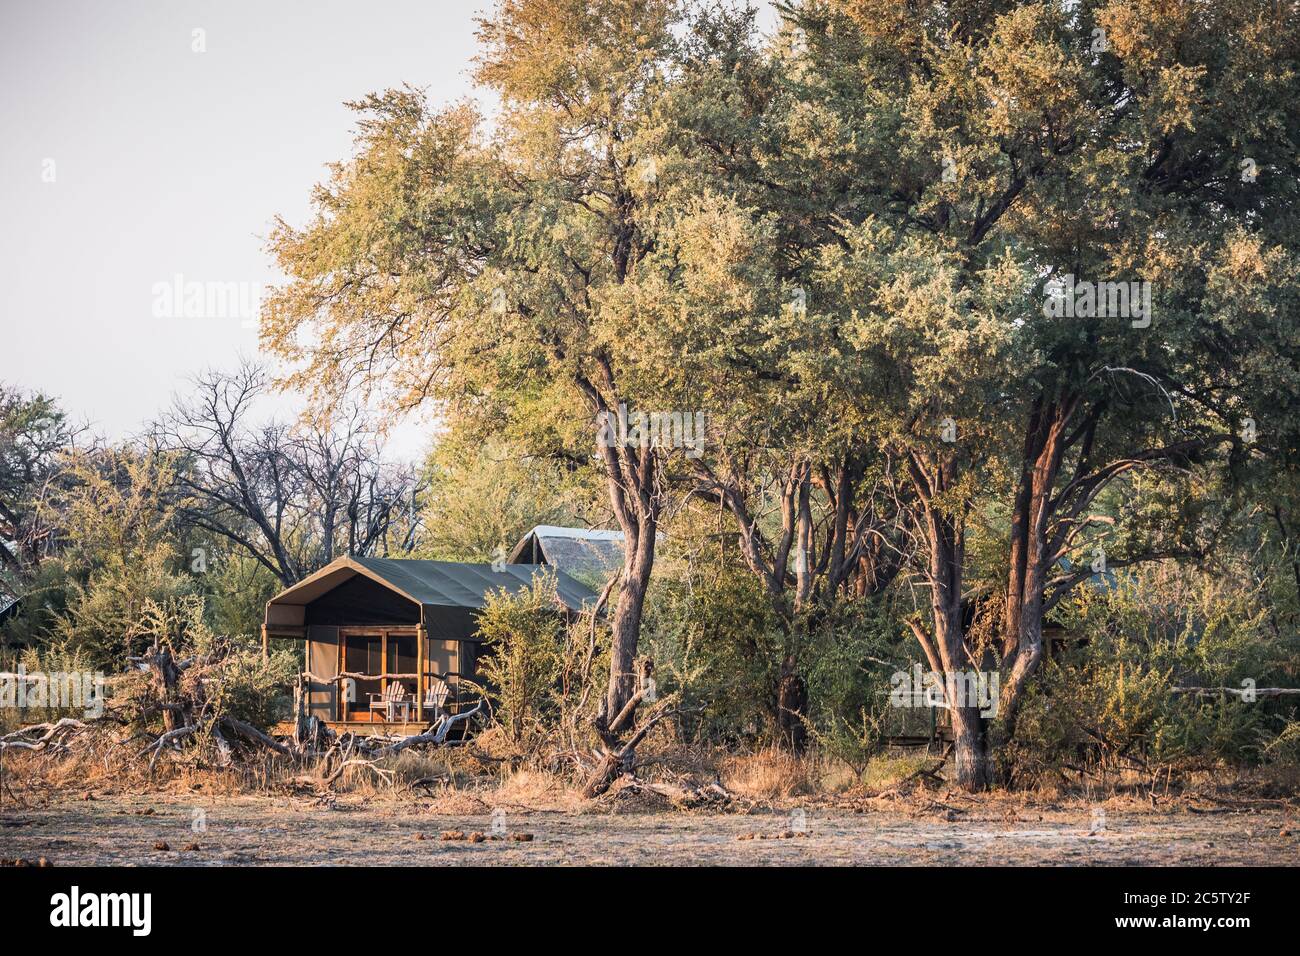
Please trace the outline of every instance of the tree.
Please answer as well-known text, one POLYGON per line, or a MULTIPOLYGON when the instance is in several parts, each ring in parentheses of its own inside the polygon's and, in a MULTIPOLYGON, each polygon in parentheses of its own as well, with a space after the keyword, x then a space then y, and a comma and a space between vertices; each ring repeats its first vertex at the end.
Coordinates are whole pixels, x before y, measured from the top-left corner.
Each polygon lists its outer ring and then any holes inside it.
POLYGON ((449 433, 440 439, 427 464, 425 482, 428 488, 420 518, 422 530, 417 550, 420 555, 439 560, 482 562, 503 559, 518 540, 537 524, 572 525, 605 518, 591 514, 603 491, 590 480, 590 468, 573 469, 548 458, 528 454, 517 446, 498 439, 482 442, 478 436, 449 433))
POLYGON ((56 487, 61 474, 62 454, 71 447, 77 433, 53 398, 39 393, 27 394, 0 382, 0 568, 8 575, 25 578, 52 551, 58 530, 42 520, 41 504, 56 487))
MULTIPOLYGON (((342 554, 367 554, 386 549, 389 534, 412 507, 416 488, 413 476, 383 462, 382 447, 358 410, 332 419, 317 419, 296 428, 273 420, 259 426, 252 421, 256 401, 268 391, 268 375, 258 367, 246 364, 232 374, 211 372, 196 378, 194 397, 180 402, 152 428, 149 446, 178 460, 176 483, 171 495, 182 524, 242 550, 288 587, 342 554)), ((408 538, 402 544, 408 551, 414 542, 408 538)))
POLYGON ((145 630, 145 609, 192 594, 192 581, 181 572, 174 507, 168 504, 175 476, 175 460, 126 445, 89 449, 70 456, 66 465, 67 484, 48 502, 64 538, 59 557, 69 577, 66 611, 58 615, 49 635, 66 650, 89 655, 97 667, 120 668, 128 656, 141 652, 150 638, 145 630))
MULTIPOLYGON (((926 545, 932 597, 929 629, 915 623, 916 635, 935 669, 950 674, 980 657, 963 625, 966 529, 978 489, 1007 478, 1008 572, 998 649, 1005 675, 1001 705, 1003 734, 1013 734, 1019 699, 1041 660, 1043 615, 1088 576, 1078 555, 1104 547, 1091 510, 1102 495, 1144 469, 1184 470, 1227 449, 1242 454, 1241 424, 1269 413, 1253 400, 1258 376, 1279 407, 1293 407, 1295 352, 1285 304, 1294 302, 1296 73, 1264 66, 1295 60, 1298 35, 1294 17, 1277 23, 1256 3, 1008 3, 941 5, 846 0, 802 5, 791 12, 819 65, 820 101, 866 143, 862 160, 862 221, 824 259, 859 311, 856 331, 893 371, 886 435, 907 464, 920 505, 916 530, 926 545), (1090 317, 1061 304, 1089 306, 1086 292, 1060 285, 1072 280, 1135 283, 1152 307, 1090 317), (937 416, 950 417, 959 440, 941 443, 933 438, 937 416), (938 367, 951 386, 926 379, 938 367)), ((986 730, 972 710, 954 705, 958 779, 976 790, 989 780, 986 730)), ((1156 543, 1106 558, 1111 567, 1197 551, 1156 543)))
MULTIPOLYGON (((870 597, 887 587, 903 564, 900 490, 889 451, 878 446, 868 413, 861 405, 862 380, 847 382, 834 365, 854 367, 861 358, 840 333, 840 321, 811 267, 824 247, 843 241, 841 229, 857 203, 854 165, 845 161, 841 125, 824 120, 804 88, 815 69, 788 35, 764 46, 755 35, 752 13, 739 15, 713 14, 695 47, 691 70, 676 94, 694 101, 676 131, 679 152, 694 157, 697 190, 736 197, 732 211, 743 210, 751 230, 761 224, 769 234, 767 245, 741 244, 752 260, 732 273, 758 301, 731 308, 704 294, 695 329, 707 329, 717 340, 687 344, 681 352, 706 357, 697 379, 706 383, 711 407, 725 409, 725 422, 709 454, 695 461, 696 490, 730 510, 740 534, 742 557, 776 602, 797 614, 849 592, 870 597), (767 258, 760 266, 752 261, 755 247, 767 258), (718 357, 717 341, 728 350, 718 357)), ((728 261, 716 248, 700 259, 695 290, 725 288, 715 263, 728 261)), ((717 228, 715 235, 742 234, 742 230, 717 228)))
POLYGON ((355 378, 389 393, 398 407, 433 399, 452 419, 473 422, 486 433, 526 434, 536 449, 560 445, 598 456, 613 515, 624 533, 625 565, 612 616, 611 672, 599 722, 624 712, 638 682, 633 663, 667 485, 663 466, 673 450, 645 441, 599 440, 623 405, 656 409, 658 368, 625 338, 620 290, 653 246, 656 223, 652 167, 637 143, 675 57, 681 12, 671 0, 616 0, 612 2, 505 0, 482 25, 478 78, 499 94, 504 106, 495 136, 486 135, 473 108, 461 105, 433 114, 417 92, 402 89, 361 101, 359 154, 316 193, 317 218, 301 231, 280 222, 271 245, 290 281, 269 299, 263 337, 269 348, 304 365, 293 378, 337 399, 355 378), (323 333, 306 345, 297 333, 311 322, 323 333))

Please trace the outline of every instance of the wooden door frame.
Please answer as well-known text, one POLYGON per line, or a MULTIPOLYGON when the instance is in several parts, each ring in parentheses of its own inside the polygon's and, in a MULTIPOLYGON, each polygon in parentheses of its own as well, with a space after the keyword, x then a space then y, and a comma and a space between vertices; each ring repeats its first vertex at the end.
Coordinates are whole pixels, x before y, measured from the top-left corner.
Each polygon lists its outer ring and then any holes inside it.
MULTIPOLYGON (((388 674, 388 649, 390 637, 415 639, 417 643, 417 711, 422 711, 422 703, 424 694, 423 675, 418 672, 423 655, 419 638, 423 629, 419 624, 393 626, 339 626, 337 647, 338 651, 337 674, 346 673, 346 642, 350 636, 379 637, 381 652, 381 674, 388 674)), ((345 722, 349 720, 349 713, 358 709, 355 705, 350 708, 341 692, 336 697, 338 720, 345 722)), ((381 694, 386 690, 387 680, 380 680, 381 694)), ((366 713, 369 720, 370 711, 367 703, 366 713)))

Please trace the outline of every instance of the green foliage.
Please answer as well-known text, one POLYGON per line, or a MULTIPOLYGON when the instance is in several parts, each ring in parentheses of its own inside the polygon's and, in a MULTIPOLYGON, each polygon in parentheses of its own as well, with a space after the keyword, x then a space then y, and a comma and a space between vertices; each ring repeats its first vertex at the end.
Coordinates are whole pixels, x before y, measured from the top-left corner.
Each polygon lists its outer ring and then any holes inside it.
POLYGON ((205 549, 206 570, 199 572, 191 565, 195 586, 204 597, 208 625, 215 633, 254 636, 259 635, 267 601, 282 589, 281 583, 266 567, 249 555, 227 547, 205 549))
POLYGON ((0 707, 0 730, 10 730, 22 725, 57 720, 64 717, 84 720, 91 702, 83 697, 79 698, 86 706, 56 707, 48 692, 52 675, 77 675, 82 694, 108 695, 109 691, 106 686, 93 691, 86 686, 85 675, 94 675, 96 669, 84 653, 70 652, 55 648, 39 649, 33 646, 18 652, 0 656, 0 672, 16 674, 20 665, 27 675, 44 675, 46 679, 46 706, 31 706, 31 696, 27 697, 28 706, 20 711, 0 707))
POLYGON ((120 670, 127 656, 138 651, 148 642, 141 623, 146 604, 164 602, 193 592, 192 581, 178 571, 180 560, 168 495, 174 471, 169 461, 122 447, 77 456, 68 468, 72 481, 56 503, 68 543, 59 561, 71 572, 66 592, 67 609, 55 620, 51 639, 72 651, 83 651, 99 666, 107 670, 120 670))
POLYGON ((687 737, 696 741, 761 746, 776 738, 777 687, 786 655, 795 655, 795 672, 808 688, 809 708, 805 718, 812 739, 859 772, 878 745, 888 714, 889 677, 903 653, 899 624, 886 606, 864 601, 835 603, 811 617, 791 619, 779 613, 757 578, 740 567, 724 565, 688 574, 685 580, 661 582, 655 592, 647 639, 661 690, 680 693, 687 737))
POLYGON ((1296 705, 1279 699, 1248 702, 1236 695, 1174 693, 1175 688, 1234 688, 1287 685, 1295 643, 1270 634, 1251 594, 1226 590, 1207 576, 1169 570, 1131 576, 1121 574, 1110 588, 1083 590, 1062 615, 1070 647, 1048 665, 1027 700, 1019 724, 1014 759, 1017 770, 1030 778, 1059 768, 1082 768, 1108 773, 1134 769, 1146 773, 1255 763, 1286 747, 1284 739, 1296 705))
POLYGON ((485 654, 479 658, 480 673, 487 686, 495 720, 512 744, 525 745, 553 729, 561 713, 560 680, 565 658, 564 622, 553 576, 543 575, 535 579, 530 587, 512 595, 502 591, 492 593, 478 619, 479 632, 485 643, 485 654))
POLYGON ((754 576, 733 568, 660 583, 652 593, 646 640, 656 664, 656 681, 661 692, 680 692, 683 724, 687 740, 759 743, 771 737, 774 731, 776 678, 789 642, 778 617, 754 576))
POLYGON ((54 399, 41 393, 29 394, 0 382, 0 595, 19 593, 23 578, 35 568, 48 553, 51 529, 42 519, 39 512, 46 496, 56 484, 62 456, 73 435, 65 414, 54 399))
POLYGON ((75 582, 75 569, 58 560, 44 560, 28 575, 20 589, 22 596, 19 612, 0 625, 0 648, 13 649, 40 647, 46 644, 60 617, 67 613, 68 588, 75 582))
POLYGON ((287 719, 291 713, 292 701, 287 691, 302 667, 295 648, 274 647, 268 658, 263 660, 260 641, 248 636, 212 636, 207 639, 208 650, 203 652, 204 640, 195 640, 195 650, 217 659, 217 664, 212 668, 210 681, 211 693, 209 698, 213 713, 232 716, 260 728, 266 728, 278 720, 287 719))
POLYGON ((1300 719, 1292 719, 1287 721, 1277 735, 1264 742, 1261 752, 1265 758, 1291 768, 1300 768, 1300 719))
POLYGON ((440 440, 428 463, 427 473, 429 489, 421 518, 424 529, 416 555, 437 560, 489 562, 507 553, 526 532, 538 524, 579 525, 594 496, 581 477, 544 458, 527 455, 519 447, 500 440, 483 441, 475 436, 453 432, 440 440))
POLYGON ((141 610, 137 633, 148 643, 169 647, 175 659, 194 662, 182 674, 183 689, 203 708, 197 717, 207 727, 223 716, 231 716, 262 728, 288 716, 291 708, 288 690, 299 671, 299 661, 295 650, 282 647, 274 649, 267 659, 263 660, 260 641, 249 636, 229 636, 215 633, 207 623, 205 603, 201 597, 191 595, 159 601, 146 600, 141 610))
POLYGON ((810 701, 809 734, 829 755, 846 763, 860 778, 870 759, 878 753, 886 735, 899 732, 898 721, 905 717, 889 704, 890 678, 895 671, 905 669, 906 649, 900 623, 884 602, 842 601, 835 605, 812 634, 804 657, 810 701))

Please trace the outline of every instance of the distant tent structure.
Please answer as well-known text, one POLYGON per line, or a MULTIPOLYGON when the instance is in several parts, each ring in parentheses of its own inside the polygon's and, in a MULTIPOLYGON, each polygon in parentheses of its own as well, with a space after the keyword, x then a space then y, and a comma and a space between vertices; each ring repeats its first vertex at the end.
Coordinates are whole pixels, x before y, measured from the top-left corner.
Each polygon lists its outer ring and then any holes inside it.
POLYGON ((507 559, 509 564, 548 565, 592 587, 601 587, 612 573, 622 565, 624 558, 624 534, 620 531, 540 525, 530 530, 517 544, 507 559))
POLYGON ((22 606, 20 597, 10 597, 0 593, 0 623, 3 623, 13 617, 16 617, 21 611, 22 606))
POLYGON ((477 564, 346 555, 272 598, 266 605, 262 642, 283 639, 305 642, 306 714, 360 733, 378 724, 383 732, 419 730, 431 714, 456 713, 467 700, 477 699, 477 665, 483 639, 478 630, 478 617, 492 591, 519 593, 543 573, 555 575, 558 613, 570 616, 595 603, 596 594, 557 568, 544 568, 536 564, 477 564))

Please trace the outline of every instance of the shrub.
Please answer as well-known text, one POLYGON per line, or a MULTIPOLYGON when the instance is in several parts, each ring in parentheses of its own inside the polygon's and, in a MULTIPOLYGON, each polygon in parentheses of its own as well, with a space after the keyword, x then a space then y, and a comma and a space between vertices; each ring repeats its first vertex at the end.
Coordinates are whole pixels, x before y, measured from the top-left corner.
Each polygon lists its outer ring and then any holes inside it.
POLYGON ((660 690, 680 693, 682 714, 681 729, 686 742, 740 743, 760 746, 774 737, 775 691, 781 660, 788 651, 790 639, 754 575, 737 569, 669 581, 657 586, 647 604, 646 632, 660 690))
POLYGON ((503 591, 491 594, 479 618, 479 630, 488 652, 480 661, 480 671, 486 682, 495 720, 511 743, 518 744, 530 741, 554 727, 560 714, 559 683, 564 661, 564 622, 560 612, 555 577, 549 574, 535 578, 531 586, 511 596, 503 591))
POLYGON ((1026 696, 1010 758, 1017 773, 1032 777, 1068 769, 1111 774, 1127 769, 1151 773, 1257 762, 1270 753, 1268 742, 1283 732, 1292 703, 1260 700, 1252 703, 1230 694, 1195 695, 1175 692, 1175 688, 1242 688, 1247 678, 1261 687, 1285 675, 1286 649, 1267 632, 1247 593, 1220 593, 1202 581, 1210 593, 1187 593, 1181 581, 1154 574, 1120 577, 1111 588, 1085 591, 1066 609, 1064 620, 1075 645, 1047 665, 1026 696))

